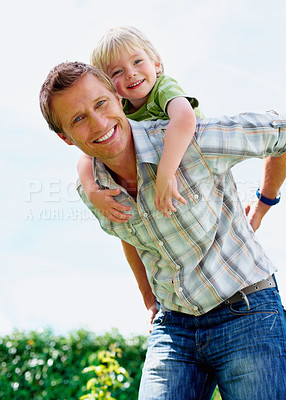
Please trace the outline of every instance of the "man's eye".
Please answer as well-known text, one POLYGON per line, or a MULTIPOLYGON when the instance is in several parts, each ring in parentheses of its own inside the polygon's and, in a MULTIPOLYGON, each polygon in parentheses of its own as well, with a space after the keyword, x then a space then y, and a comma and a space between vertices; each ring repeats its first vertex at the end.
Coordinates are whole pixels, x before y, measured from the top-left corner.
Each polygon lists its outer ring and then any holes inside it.
POLYGON ((105 100, 102 100, 97 103, 97 107, 101 107, 105 102, 105 100))
POLYGON ((74 119, 74 123, 76 123, 82 120, 83 117, 81 116, 79 116, 74 119))

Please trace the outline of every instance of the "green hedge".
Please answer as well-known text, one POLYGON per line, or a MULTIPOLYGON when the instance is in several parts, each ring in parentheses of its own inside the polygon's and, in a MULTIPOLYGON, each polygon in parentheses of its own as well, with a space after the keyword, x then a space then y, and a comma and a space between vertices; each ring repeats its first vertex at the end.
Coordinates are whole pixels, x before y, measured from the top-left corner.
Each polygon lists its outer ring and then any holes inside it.
POLYGON ((121 366, 127 370, 130 376, 130 386, 126 385, 125 389, 113 394, 117 400, 136 400, 141 375, 141 371, 145 356, 147 341, 146 336, 136 336, 125 339, 116 329, 101 336, 97 336, 93 333, 82 330, 71 333, 66 336, 56 336, 49 330, 41 332, 27 332, 15 331, 11 335, 0 338, 0 398, 4 400, 8 399, 23 400, 78 400, 81 395, 86 394, 86 384, 91 375, 82 373, 83 369, 97 362, 96 353, 100 350, 108 350, 111 344, 122 349, 122 358, 118 360, 121 366))
MULTIPOLYGON (((80 396, 87 394, 86 383, 94 375, 90 373, 83 374, 82 370, 87 367, 98 363, 97 354, 98 350, 108 350, 112 344, 122 350, 122 358, 118 359, 119 364, 126 369, 130 377, 128 385, 111 394, 118 400, 137 400, 139 383, 147 345, 147 336, 137 336, 125 338, 115 329, 101 336, 84 330, 73 332, 65 336, 55 336, 51 331, 47 330, 40 332, 30 332, 14 331, 10 336, 0 337, 0 399, 7 400, 78 400, 80 396)), ((212 399, 221 399, 217 389, 212 399)))

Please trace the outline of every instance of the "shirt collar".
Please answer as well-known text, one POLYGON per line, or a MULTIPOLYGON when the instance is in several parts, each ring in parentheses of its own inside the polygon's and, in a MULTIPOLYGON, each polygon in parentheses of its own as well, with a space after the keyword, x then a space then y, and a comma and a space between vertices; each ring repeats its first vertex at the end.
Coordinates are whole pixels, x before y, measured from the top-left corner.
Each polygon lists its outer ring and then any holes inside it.
POLYGON ((132 120, 128 120, 131 126, 134 142, 137 161, 139 163, 144 163, 159 164, 159 158, 155 148, 149 136, 148 132, 153 131, 153 126, 154 128, 155 121, 145 121, 137 122, 132 120))
MULTIPOLYGON (((151 140, 151 135, 149 134, 157 131, 161 131, 166 129, 166 124, 170 121, 160 121, 160 124, 155 121, 143 121, 139 122, 131 120, 128 120, 130 124, 133 136, 136 155, 137 163, 140 164, 142 163, 159 164, 159 157, 157 153, 154 145, 151 140)), ((115 183, 111 176, 108 172, 104 164, 100 161, 94 157, 93 161, 94 171, 94 175, 95 181, 99 181, 103 186, 111 188, 117 188, 115 183)))
POLYGON ((97 159, 98 158, 93 158, 93 169, 95 182, 99 182, 102 186, 112 189, 117 189, 118 187, 114 181, 111 175, 107 169, 104 163, 97 159))

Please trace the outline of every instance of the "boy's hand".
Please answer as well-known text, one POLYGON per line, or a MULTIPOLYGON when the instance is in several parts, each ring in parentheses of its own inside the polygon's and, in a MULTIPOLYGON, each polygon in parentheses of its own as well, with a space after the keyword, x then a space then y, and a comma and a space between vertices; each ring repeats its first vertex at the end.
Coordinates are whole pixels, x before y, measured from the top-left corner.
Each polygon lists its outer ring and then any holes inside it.
POLYGON ((154 202, 156 207, 159 211, 162 211, 165 217, 169 217, 169 211, 176 212, 176 208, 174 206, 172 202, 172 198, 176 199, 183 204, 187 204, 186 200, 180 195, 177 189, 177 183, 175 175, 171 177, 165 176, 160 173, 158 173, 156 181, 154 202))
POLYGON ((90 200, 92 204, 96 207, 101 214, 111 221, 116 222, 123 223, 128 221, 133 215, 124 213, 124 211, 130 211, 132 208, 121 204, 112 198, 120 193, 120 189, 103 189, 94 191, 90 194, 90 200))

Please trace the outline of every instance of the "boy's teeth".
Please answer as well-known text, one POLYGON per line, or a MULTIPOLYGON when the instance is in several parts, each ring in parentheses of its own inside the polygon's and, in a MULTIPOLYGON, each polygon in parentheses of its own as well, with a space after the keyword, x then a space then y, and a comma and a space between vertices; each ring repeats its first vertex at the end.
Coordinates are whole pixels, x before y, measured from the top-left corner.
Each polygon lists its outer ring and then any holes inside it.
POLYGON ((129 87, 133 87, 139 85, 142 81, 143 83, 143 79, 133 84, 129 85, 129 87))
POLYGON ((100 138, 94 141, 95 142, 102 142, 108 139, 113 135, 115 128, 112 128, 109 132, 100 138))

